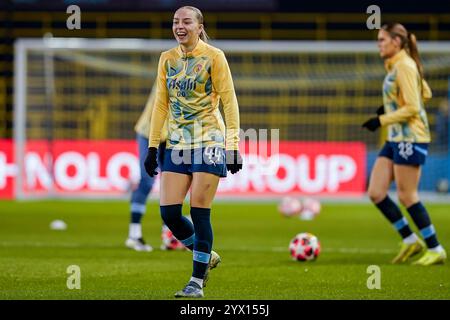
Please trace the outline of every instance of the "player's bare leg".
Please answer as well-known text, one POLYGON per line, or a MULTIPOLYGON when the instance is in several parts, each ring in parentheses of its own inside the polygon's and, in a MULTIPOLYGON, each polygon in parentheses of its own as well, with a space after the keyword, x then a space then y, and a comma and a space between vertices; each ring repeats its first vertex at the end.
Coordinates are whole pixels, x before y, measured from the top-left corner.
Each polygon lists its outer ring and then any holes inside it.
POLYGON ((390 185, 394 178, 393 165, 393 161, 385 157, 378 157, 376 160, 372 170, 369 182, 368 195, 372 202, 376 204, 382 201, 387 195, 390 185))
POLYGON ((182 204, 186 196, 191 184, 192 180, 192 176, 187 175, 173 172, 164 171, 161 175, 160 189, 160 205, 182 204))

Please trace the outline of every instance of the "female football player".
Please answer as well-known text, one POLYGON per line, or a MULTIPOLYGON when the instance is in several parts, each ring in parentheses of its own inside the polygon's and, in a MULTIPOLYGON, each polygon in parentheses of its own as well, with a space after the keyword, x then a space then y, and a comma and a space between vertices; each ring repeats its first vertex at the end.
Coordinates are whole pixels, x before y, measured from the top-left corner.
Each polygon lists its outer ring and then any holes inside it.
POLYGON ((238 151, 239 133, 239 111, 231 74, 227 61, 223 52, 207 43, 207 35, 204 28, 202 13, 196 7, 184 6, 174 13, 172 30, 178 46, 162 53, 159 62, 156 99, 150 125, 149 148, 145 166, 150 176, 157 174, 157 149, 164 120, 168 113, 168 136, 162 169, 160 203, 161 216, 176 238, 193 251, 193 273, 187 285, 175 294, 176 297, 203 297, 203 289, 210 269, 215 268, 220 261, 219 255, 212 250, 213 234, 210 219, 211 206, 216 192, 220 177, 225 177, 228 169, 233 174, 242 169, 242 159, 238 151), (182 215, 182 204, 190 188, 190 211, 193 224, 182 215), (226 127, 219 110, 219 99, 223 105, 226 127))
POLYGON ((403 25, 396 23, 383 25, 378 34, 378 46, 380 55, 384 62, 387 73, 383 85, 383 102, 384 108, 377 110, 378 116, 367 120, 362 126, 373 132, 380 126, 386 126, 388 130, 388 139, 380 152, 372 170, 368 189, 368 193, 371 200, 391 223, 403 238, 400 251, 397 256, 393 259, 392 263, 402 263, 425 250, 425 244, 410 228, 407 221, 396 204, 391 200, 387 193, 392 181, 396 183, 399 201, 406 208, 425 241, 427 249, 424 255, 412 264, 427 266, 442 263, 446 260, 446 252, 437 239, 435 228, 425 207, 419 199, 418 188, 421 172, 421 167, 425 162, 428 146, 430 142, 430 134, 424 102, 431 97, 431 91, 424 78, 422 65, 420 61, 415 35, 408 32, 403 25))

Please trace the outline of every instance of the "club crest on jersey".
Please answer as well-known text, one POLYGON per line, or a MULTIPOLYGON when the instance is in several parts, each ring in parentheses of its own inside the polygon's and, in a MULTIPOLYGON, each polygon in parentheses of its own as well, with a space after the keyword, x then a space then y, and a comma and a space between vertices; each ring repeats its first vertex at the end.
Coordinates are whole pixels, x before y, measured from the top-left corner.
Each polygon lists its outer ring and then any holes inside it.
POLYGON ((193 71, 194 69, 194 73, 196 73, 196 74, 200 72, 203 66, 201 65, 203 64, 198 64, 194 67, 193 71))

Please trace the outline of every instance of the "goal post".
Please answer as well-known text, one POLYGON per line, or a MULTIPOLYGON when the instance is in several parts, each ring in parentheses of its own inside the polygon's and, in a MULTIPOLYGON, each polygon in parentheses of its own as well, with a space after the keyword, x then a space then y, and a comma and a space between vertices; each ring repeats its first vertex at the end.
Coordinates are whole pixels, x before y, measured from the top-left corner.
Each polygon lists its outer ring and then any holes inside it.
MULTIPOLYGON (((93 198, 125 197, 132 186, 127 184, 120 175, 137 175, 135 169, 119 167, 129 159, 127 153, 133 153, 134 124, 142 111, 155 79, 160 53, 177 45, 174 40, 54 38, 40 39, 19 39, 15 42, 14 79, 14 140, 15 160, 18 168, 15 179, 15 197, 20 199, 58 197, 89 197, 93 198), (54 167, 54 157, 68 154, 66 164, 64 178, 56 184, 54 174, 60 174, 64 169, 54 167), (90 152, 89 148, 118 150, 108 156, 90 152), (85 179, 77 178, 73 171, 85 172, 85 179), (79 158, 80 162, 69 162, 79 158)), ((225 52, 231 69, 240 107, 241 127, 245 129, 280 129, 280 140, 288 142, 311 142, 362 143, 366 146, 367 166, 371 163, 382 140, 382 136, 360 130, 361 123, 382 103, 381 87, 385 71, 377 52, 376 43, 371 41, 268 41, 250 40, 234 41, 216 40, 211 43, 225 52)), ((446 142, 441 141, 437 132, 443 120, 442 106, 449 100, 450 76, 450 42, 418 42, 427 78, 434 95, 427 107, 433 139, 430 159, 427 163, 421 187, 422 191, 434 191, 439 179, 448 179, 450 175, 448 136, 446 142)), ((256 192, 258 186, 254 185, 252 190, 256 192)))

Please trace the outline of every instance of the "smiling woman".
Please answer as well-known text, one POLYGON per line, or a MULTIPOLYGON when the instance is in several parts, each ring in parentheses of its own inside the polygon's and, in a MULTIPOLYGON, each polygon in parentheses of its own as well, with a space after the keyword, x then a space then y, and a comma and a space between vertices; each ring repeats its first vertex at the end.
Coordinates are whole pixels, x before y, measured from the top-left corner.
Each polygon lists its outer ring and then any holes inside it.
POLYGON ((175 37, 179 44, 183 47, 185 52, 191 51, 196 44, 198 38, 204 41, 204 42, 208 42, 209 38, 205 30, 204 25, 204 21, 203 16, 201 12, 198 8, 190 6, 184 6, 177 10, 174 16, 173 23, 173 33, 175 37), (195 19, 191 18, 194 13, 195 19))
POLYGON ((151 177, 157 174, 157 150, 163 125, 168 115, 168 136, 161 169, 160 208, 162 218, 174 235, 189 249, 193 251, 193 271, 191 279, 184 289, 177 292, 175 297, 203 297, 203 288, 208 278, 209 270, 215 268, 221 259, 216 252, 212 251, 213 235, 210 219, 211 206, 221 177, 227 177, 227 170, 234 174, 242 168, 242 159, 238 150, 239 134, 239 110, 230 69, 222 51, 206 43, 208 37, 204 29, 202 13, 196 8, 187 6, 179 9, 174 13, 172 30, 179 46, 161 54, 158 69, 156 96, 150 124, 149 149, 145 165, 146 170, 151 177), (182 215, 182 205, 187 193, 191 189, 190 199, 192 223, 182 215), (225 124, 219 109, 219 100, 223 104, 225 124))

